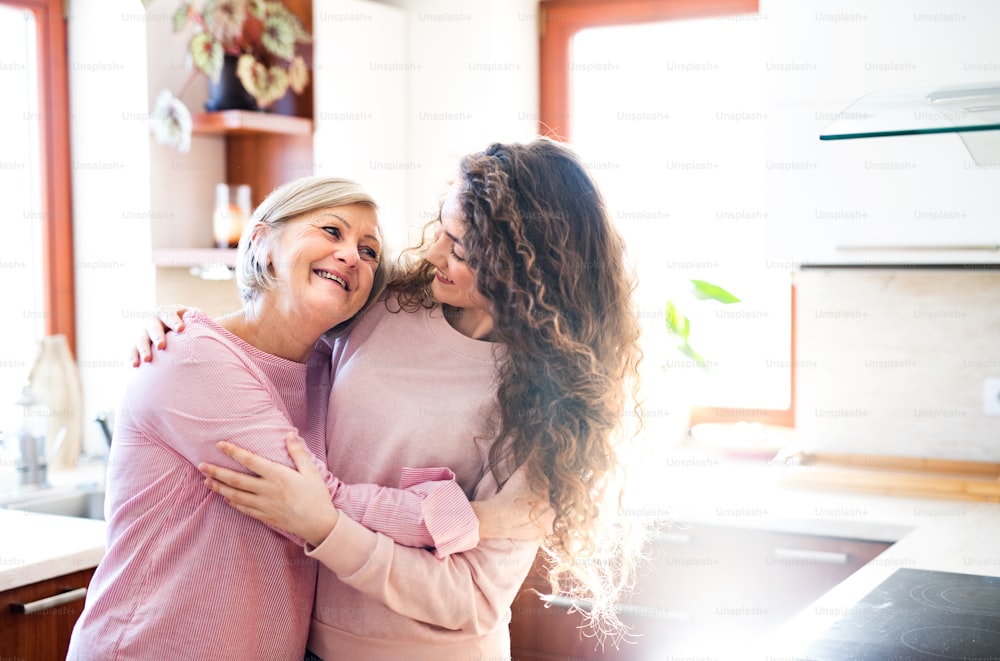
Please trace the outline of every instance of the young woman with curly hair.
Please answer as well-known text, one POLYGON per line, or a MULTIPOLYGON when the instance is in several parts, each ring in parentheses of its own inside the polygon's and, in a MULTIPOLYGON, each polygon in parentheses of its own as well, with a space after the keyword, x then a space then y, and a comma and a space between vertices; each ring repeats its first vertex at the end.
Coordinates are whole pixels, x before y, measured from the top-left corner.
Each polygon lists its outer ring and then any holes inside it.
MULTIPOLYGON (((600 193, 578 157, 570 149, 545 138, 526 144, 497 144, 461 160, 458 177, 443 203, 435 236, 409 252, 410 259, 390 281, 385 296, 334 349, 328 433, 330 471, 347 481, 389 484, 401 466, 449 466, 471 500, 505 502, 510 512, 526 516, 547 501, 555 513, 549 536, 541 540, 483 539, 477 547, 439 560, 426 551, 403 547, 343 516, 307 554, 321 562, 307 659, 400 658, 412 659, 508 658, 510 607, 541 546, 549 553, 552 585, 561 593, 585 599, 597 627, 615 623, 614 603, 628 583, 629 552, 617 520, 618 447, 628 436, 626 424, 636 387, 639 329, 632 306, 633 283, 624 263, 625 244, 613 226, 600 193), (520 466, 538 499, 533 505, 501 488, 520 466)), ((260 478, 203 465, 211 487, 239 510, 292 533, 330 512, 296 513, 293 503, 321 488, 316 479, 228 446, 225 452, 260 478)))

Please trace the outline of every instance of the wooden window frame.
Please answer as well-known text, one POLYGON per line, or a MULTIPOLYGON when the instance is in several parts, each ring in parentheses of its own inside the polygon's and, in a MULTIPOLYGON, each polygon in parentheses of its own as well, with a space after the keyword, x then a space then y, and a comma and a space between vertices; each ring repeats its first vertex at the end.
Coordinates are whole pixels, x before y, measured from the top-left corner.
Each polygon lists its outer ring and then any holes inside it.
POLYGON ((70 127, 66 25, 63 0, 0 0, 1 5, 33 12, 37 29, 39 81, 39 122, 41 170, 42 176, 41 203, 45 322, 45 333, 65 335, 72 353, 76 354, 74 254, 71 190, 70 127))
MULTIPOLYGON (((758 0, 542 0, 539 4, 539 55, 540 59, 539 134, 568 142, 572 133, 572 118, 569 111, 570 97, 570 47, 573 35, 586 28, 651 22, 744 13, 759 12, 758 0)), ((790 404, 788 409, 730 408, 695 406, 691 413, 690 425, 706 422, 732 422, 743 420, 793 428, 795 415, 796 356, 795 349, 795 288, 791 286, 791 303, 790 404)))

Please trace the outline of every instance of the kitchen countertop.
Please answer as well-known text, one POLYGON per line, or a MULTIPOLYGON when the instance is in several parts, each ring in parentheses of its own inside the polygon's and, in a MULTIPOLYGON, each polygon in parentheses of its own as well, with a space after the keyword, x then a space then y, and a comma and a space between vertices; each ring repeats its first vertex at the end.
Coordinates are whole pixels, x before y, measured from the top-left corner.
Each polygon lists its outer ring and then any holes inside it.
POLYGON ((789 467, 759 459, 734 459, 720 455, 688 452, 662 456, 647 464, 661 467, 647 482, 654 487, 632 502, 636 512, 674 521, 682 529, 686 524, 726 526, 893 542, 885 551, 761 641, 755 653, 743 646, 737 650, 709 650, 706 658, 778 661, 800 658, 795 654, 900 567, 1000 577, 1000 503, 963 500, 890 496, 871 493, 824 490, 792 486, 784 479, 789 467))
POLYGON ((0 527, 3 531, 3 541, 0 545, 0 592, 97 566, 105 552, 105 533, 106 525, 103 521, 0 509, 0 527))
MULTIPOLYGON (((95 567, 104 556, 106 523, 102 521, 75 517, 58 516, 0 508, 0 585, 0 592, 67 574, 95 567)), ((106 470, 103 458, 83 462, 84 467, 73 471, 50 472, 49 483, 57 489, 81 485, 103 485, 106 470)), ((0 476, 0 502, 15 497, 13 474, 0 476)))
MULTIPOLYGON (((647 490, 625 506, 634 516, 667 519, 681 527, 695 523, 895 542, 888 549, 765 639, 756 657, 745 647, 730 658, 748 659, 795 659, 795 651, 822 631, 898 568, 926 569, 995 576, 1000 575, 1000 504, 994 503, 793 488, 782 482, 784 467, 757 460, 734 460, 696 453, 678 453, 660 457, 646 464, 658 468, 647 490)), ((4 532, 0 550, 0 591, 98 565, 104 553, 105 522, 0 509, 0 527, 4 532)), ((728 658, 722 649, 712 658, 728 658)), ((93 481, 92 473, 79 481, 93 481)))

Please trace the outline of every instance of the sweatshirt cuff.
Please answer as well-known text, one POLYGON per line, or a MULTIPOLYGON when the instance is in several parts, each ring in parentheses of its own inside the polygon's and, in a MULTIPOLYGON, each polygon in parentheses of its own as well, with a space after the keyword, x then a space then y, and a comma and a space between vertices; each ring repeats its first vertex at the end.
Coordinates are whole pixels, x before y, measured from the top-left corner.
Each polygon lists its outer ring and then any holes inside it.
POLYGON ((316 559, 339 576, 352 575, 361 569, 374 555, 378 539, 378 535, 342 513, 336 524, 320 545, 313 547, 309 544, 304 545, 306 556, 316 559))
POLYGON ((455 480, 455 474, 448 467, 425 467, 421 468, 403 467, 400 474, 400 488, 410 490, 423 496, 422 513, 425 526, 432 540, 435 554, 440 559, 452 554, 475 548, 479 542, 479 521, 465 493, 455 480))
POLYGON ((435 543, 434 550, 436 557, 443 558, 454 553, 470 550, 479 544, 479 521, 465 493, 455 481, 438 482, 438 487, 427 496, 422 505, 424 521, 428 531, 435 543))

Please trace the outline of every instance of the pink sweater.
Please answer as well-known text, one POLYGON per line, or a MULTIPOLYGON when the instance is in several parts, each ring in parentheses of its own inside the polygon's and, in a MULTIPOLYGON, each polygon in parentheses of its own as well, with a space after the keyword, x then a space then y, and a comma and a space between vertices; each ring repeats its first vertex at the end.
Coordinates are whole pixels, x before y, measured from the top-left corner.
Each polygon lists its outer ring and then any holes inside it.
MULTIPOLYGON (((106 512, 108 516, 107 554, 95 574, 71 640, 68 659, 163 659, 302 660, 315 588, 316 563, 303 556, 302 543, 234 510, 205 487, 196 466, 204 461, 243 470, 216 449, 216 441, 228 440, 279 463, 292 465, 283 443, 286 432, 297 429, 314 455, 323 456, 329 373, 329 347, 321 343, 308 366, 260 352, 197 311, 186 314, 187 331, 171 336, 169 349, 134 373, 118 414, 109 466, 106 512)), ((368 485, 347 486, 325 474, 335 503, 346 515, 413 545, 457 550, 476 544, 478 528, 464 493, 439 470, 401 472, 384 484, 395 486, 401 473, 409 492, 368 485), (429 475, 445 481, 416 484, 429 475)))
MULTIPOLYGON (((467 495, 482 499, 493 497, 496 486, 487 468, 486 454, 492 438, 487 421, 496 411, 494 374, 496 345, 467 338, 450 327, 439 309, 392 313, 378 303, 345 340, 336 343, 333 355, 334 375, 328 422, 329 468, 346 481, 391 484, 403 465, 448 465, 467 495)), ((510 607, 536 555, 538 543, 483 539, 476 548, 441 559, 426 551, 393 544, 393 540, 342 516, 329 537, 309 554, 321 561, 309 649, 326 661, 385 659, 432 661, 509 658, 510 607)))

